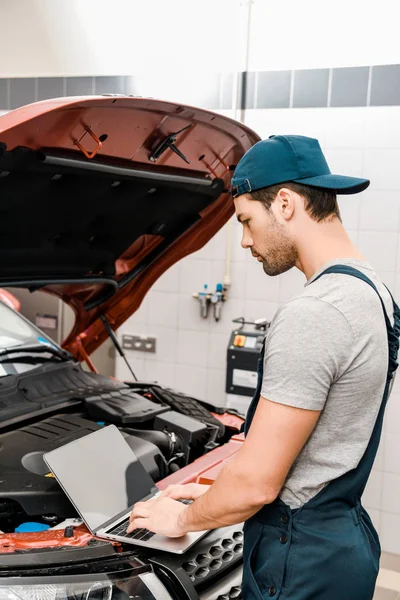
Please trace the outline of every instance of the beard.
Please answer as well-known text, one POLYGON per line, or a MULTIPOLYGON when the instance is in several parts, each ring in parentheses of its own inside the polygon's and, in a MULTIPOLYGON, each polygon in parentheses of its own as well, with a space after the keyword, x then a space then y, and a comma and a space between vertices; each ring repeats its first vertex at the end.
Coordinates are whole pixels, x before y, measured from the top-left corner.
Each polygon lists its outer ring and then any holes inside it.
POLYGON ((266 238, 267 242, 255 253, 261 258, 264 272, 270 276, 274 276, 279 275, 289 270, 296 265, 298 258, 298 252, 295 245, 288 235, 283 226, 278 223, 273 215, 271 215, 274 221, 272 226, 269 230, 266 238))

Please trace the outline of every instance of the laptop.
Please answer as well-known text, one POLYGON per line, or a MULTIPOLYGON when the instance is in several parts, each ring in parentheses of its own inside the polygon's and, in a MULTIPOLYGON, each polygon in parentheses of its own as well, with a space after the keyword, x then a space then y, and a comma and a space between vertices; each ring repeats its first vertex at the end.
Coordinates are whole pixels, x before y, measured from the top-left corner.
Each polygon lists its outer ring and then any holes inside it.
MULTIPOLYGON (((137 529, 127 535, 126 530, 129 524, 129 517, 134 504, 139 501, 146 501, 157 497, 160 493, 153 480, 116 426, 109 425, 43 455, 45 462, 93 535, 98 537, 178 554, 182 554, 209 531, 189 533, 179 538, 171 538, 151 532, 145 529, 137 529)), ((181 502, 190 503, 187 499, 181 502)))

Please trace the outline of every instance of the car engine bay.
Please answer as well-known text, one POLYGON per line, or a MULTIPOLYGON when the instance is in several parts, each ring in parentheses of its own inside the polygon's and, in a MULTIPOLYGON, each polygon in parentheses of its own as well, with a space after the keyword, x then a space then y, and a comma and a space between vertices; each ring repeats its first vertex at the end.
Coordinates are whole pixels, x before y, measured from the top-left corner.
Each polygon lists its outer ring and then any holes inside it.
MULTIPOLYGON (((146 550, 131 545, 97 539, 89 531, 44 462, 43 454, 112 423, 117 426, 145 468, 161 489, 170 483, 185 483, 191 481, 211 483, 226 460, 240 448, 242 441, 238 433, 241 419, 234 415, 215 415, 200 401, 153 383, 126 383, 85 371, 77 361, 71 359, 60 362, 48 362, 13 377, 0 377, 0 529, 1 577, 25 577, 24 581, 41 581, 45 574, 47 584, 62 577, 73 582, 72 587, 61 585, 63 597, 78 598, 75 580, 80 573, 96 578, 107 572, 109 591, 114 599, 116 583, 112 585, 110 572, 115 568, 121 581, 121 570, 126 569, 130 576, 126 584, 130 592, 153 577, 159 589, 151 598, 205 600, 241 598, 243 535, 242 523, 212 531, 181 556, 146 550)), ((90 596, 96 599, 106 592, 96 583, 90 596)))
POLYGON ((0 391, 1 420, 0 427, 0 468, 1 472, 0 499, 0 529, 5 533, 13 532, 25 522, 37 522, 53 527, 65 519, 77 516, 75 510, 45 464, 43 454, 112 423, 119 428, 151 477, 157 482, 180 469, 229 439, 230 434, 226 432, 224 425, 198 401, 153 384, 139 383, 130 385, 99 375, 86 372, 73 360, 57 364, 49 363, 21 375, 0 378, 0 391))

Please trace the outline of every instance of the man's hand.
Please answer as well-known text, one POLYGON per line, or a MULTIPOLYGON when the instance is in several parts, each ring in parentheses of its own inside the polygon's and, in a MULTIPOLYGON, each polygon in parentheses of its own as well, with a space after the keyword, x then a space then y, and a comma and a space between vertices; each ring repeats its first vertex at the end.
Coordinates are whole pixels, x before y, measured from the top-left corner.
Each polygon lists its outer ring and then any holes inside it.
MULTIPOLYGON (((180 520, 183 513, 187 510, 188 506, 182 503, 167 497, 161 497, 145 502, 140 502, 136 503, 130 516, 130 524, 127 530, 128 533, 138 528, 145 528, 155 533, 167 536, 173 538, 180 537, 186 534, 188 531, 184 529, 180 520)), ((179 488, 185 486, 175 486, 179 488)))
POLYGON ((192 483, 182 485, 171 485, 164 489, 161 493, 160 497, 167 497, 176 500, 182 499, 195 500, 208 491, 211 486, 207 485, 192 483))
POLYGON ((132 513, 129 531, 141 527, 171 537, 178 537, 190 532, 207 530, 242 522, 258 512, 263 505, 271 503, 277 498, 291 466, 312 432, 320 415, 320 411, 297 408, 273 402, 261 397, 249 431, 244 442, 238 452, 224 466, 212 486, 173 486, 156 500, 136 504, 132 513), (188 505, 178 502, 172 498, 194 498, 194 502, 188 505))

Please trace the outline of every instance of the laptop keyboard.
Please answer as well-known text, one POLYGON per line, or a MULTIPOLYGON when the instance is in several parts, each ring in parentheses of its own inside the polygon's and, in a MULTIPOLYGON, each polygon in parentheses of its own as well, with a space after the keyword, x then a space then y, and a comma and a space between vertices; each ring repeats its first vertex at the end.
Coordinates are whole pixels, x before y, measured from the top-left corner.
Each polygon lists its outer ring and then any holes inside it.
POLYGON ((143 528, 133 530, 130 534, 126 531, 129 525, 129 518, 121 523, 116 527, 109 531, 108 533, 113 535, 135 540, 147 541, 156 534, 148 530, 143 528))
MULTIPOLYGON (((138 529, 133 530, 131 533, 127 533, 127 529, 129 525, 129 517, 119 524, 119 525, 107 532, 109 534, 130 539, 143 541, 147 541, 152 538, 156 534, 144 528, 138 529)), ((187 505, 192 503, 192 500, 186 499, 180 499, 179 502, 187 505)))

